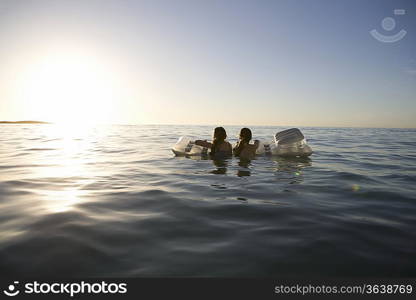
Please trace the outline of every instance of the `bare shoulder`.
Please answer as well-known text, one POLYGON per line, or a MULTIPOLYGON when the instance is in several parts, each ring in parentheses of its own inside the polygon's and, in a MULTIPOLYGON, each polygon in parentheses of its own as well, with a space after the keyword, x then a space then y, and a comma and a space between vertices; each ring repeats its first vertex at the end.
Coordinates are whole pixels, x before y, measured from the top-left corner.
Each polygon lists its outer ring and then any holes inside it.
POLYGON ((232 151, 232 145, 227 141, 226 141, 221 145, 221 149, 224 151, 232 151))

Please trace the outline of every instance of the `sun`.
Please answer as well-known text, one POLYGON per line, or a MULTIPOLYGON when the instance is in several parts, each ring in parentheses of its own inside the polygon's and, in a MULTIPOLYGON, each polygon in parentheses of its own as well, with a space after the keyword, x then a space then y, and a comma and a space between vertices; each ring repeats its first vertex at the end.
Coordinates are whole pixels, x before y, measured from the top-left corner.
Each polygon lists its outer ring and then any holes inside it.
POLYGON ((69 123, 86 124, 107 123, 112 120, 112 115, 116 109, 117 97, 120 89, 114 72, 104 60, 100 61, 94 56, 83 55, 72 53, 57 53, 43 56, 30 65, 25 73, 21 88, 26 109, 33 118, 56 123, 69 123))

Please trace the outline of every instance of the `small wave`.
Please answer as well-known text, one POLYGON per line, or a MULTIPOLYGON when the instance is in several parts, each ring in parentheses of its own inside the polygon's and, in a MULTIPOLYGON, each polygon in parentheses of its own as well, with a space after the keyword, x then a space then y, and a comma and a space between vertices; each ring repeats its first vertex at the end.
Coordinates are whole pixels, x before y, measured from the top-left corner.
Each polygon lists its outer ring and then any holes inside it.
POLYGON ((29 151, 53 151, 58 149, 55 148, 30 148, 25 150, 29 151))

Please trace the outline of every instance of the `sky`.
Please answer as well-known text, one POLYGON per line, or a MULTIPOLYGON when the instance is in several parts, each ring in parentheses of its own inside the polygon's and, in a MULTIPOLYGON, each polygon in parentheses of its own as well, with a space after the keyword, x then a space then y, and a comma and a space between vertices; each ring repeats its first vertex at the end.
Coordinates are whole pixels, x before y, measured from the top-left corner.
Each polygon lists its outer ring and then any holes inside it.
POLYGON ((205 0, 155 0, 147 1, 73 0, 69 1, 53 0, 0 0, 0 120, 39 120, 57 122, 90 122, 128 124, 191 124, 371 127, 405 127, 416 128, 416 1, 348 0, 258 0, 205 0), (394 36, 404 29, 407 34, 400 40, 389 43, 378 40, 369 33, 375 29, 385 36, 394 36), (405 9, 404 14, 394 14, 394 9, 405 9))

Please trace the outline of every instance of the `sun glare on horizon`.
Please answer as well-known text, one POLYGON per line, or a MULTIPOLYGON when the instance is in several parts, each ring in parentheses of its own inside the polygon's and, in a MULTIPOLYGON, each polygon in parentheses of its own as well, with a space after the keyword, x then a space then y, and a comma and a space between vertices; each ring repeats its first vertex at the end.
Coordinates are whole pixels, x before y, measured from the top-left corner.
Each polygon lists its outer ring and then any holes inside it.
POLYGON ((110 123, 117 108, 115 105, 119 96, 122 92, 119 84, 120 80, 116 76, 110 65, 98 60, 96 57, 74 53, 63 53, 58 53, 37 58, 26 67, 20 78, 20 96, 25 106, 28 115, 36 119, 57 123, 73 123, 85 125, 87 124, 110 123))

